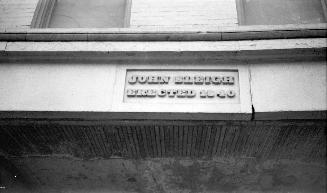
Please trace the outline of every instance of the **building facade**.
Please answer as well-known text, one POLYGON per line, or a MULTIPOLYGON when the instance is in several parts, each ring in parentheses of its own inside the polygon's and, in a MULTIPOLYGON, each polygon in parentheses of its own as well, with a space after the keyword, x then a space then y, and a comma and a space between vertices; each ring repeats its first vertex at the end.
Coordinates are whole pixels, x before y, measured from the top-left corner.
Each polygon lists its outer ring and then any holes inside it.
POLYGON ((104 192, 314 192, 326 192, 326 113, 327 107, 326 70, 326 2, 322 0, 277 1, 241 0, 111 0, 80 1, 66 0, 0 0, 0 120, 1 190, 9 192, 21 191, 42 192, 79 192, 83 191, 104 192))

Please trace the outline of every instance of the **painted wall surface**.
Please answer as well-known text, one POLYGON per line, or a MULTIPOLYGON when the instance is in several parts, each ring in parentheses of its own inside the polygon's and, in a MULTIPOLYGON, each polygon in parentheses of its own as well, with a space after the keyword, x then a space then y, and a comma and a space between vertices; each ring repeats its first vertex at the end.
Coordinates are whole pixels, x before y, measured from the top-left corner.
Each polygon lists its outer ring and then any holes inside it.
POLYGON ((252 100, 256 112, 296 111, 321 111, 327 109, 327 102, 326 79, 327 67, 325 62, 305 62, 301 63, 280 63, 255 64, 251 65, 251 78, 252 100))
MULTIPOLYGON (((159 65, 126 65, 104 64, 46 64, 4 64, 0 65, 0 111, 89 111, 122 112, 177 112, 181 113, 188 112, 196 113, 200 112, 205 113, 251 113, 250 94, 248 70, 246 66, 226 65, 215 66, 215 65, 204 65, 199 66, 189 65, 159 65), (181 99, 177 97, 170 98, 164 103, 154 103, 149 99, 139 103, 131 103, 123 101, 124 97, 125 78, 127 69, 156 69, 159 71, 165 69, 171 69, 180 70, 181 68, 188 69, 199 69, 200 75, 204 69, 209 72, 220 68, 225 69, 239 70, 237 74, 240 80, 240 93, 237 97, 240 101, 236 103, 232 103, 224 102, 228 99, 215 98, 204 104, 199 100, 187 98, 181 99)), ((175 84, 172 88, 177 89, 182 89, 175 84)), ((195 89, 193 86, 199 88, 199 85, 186 86, 195 89)), ((218 90, 221 86, 215 85, 218 90)), ((187 71, 183 74, 187 75, 189 71, 187 71)))
MULTIPOLYGON (((176 28, 195 27, 200 28, 204 27, 233 26, 237 25, 237 16, 235 0, 204 0, 200 1, 190 0, 133 0, 131 8, 131 13, 130 24, 131 28, 140 28, 171 27, 176 28)), ((26 29, 30 27, 31 23, 38 0, 0 0, 0 28, 19 28, 26 29)))
MULTIPOLYGON (((0 111, 18 110, 31 111, 111 111, 112 100, 116 100, 114 94, 114 89, 117 90, 116 77, 116 65, 98 64, 0 64, 0 111)), ((307 62, 303 63, 296 63, 254 64, 250 66, 251 74, 251 81, 252 101, 256 112, 298 111, 319 111, 327 109, 326 98, 327 94, 326 89, 326 63, 322 62, 307 62)), ((140 109, 135 111, 145 110, 142 104, 140 109)), ((179 65, 178 68, 184 68, 179 65)))
MULTIPOLYGON (((2 181, 2 185, 8 187, 8 192, 28 192, 15 190, 13 185, 20 182, 33 185, 42 190, 33 192, 52 192, 73 193, 99 192, 140 193, 178 193, 185 192, 218 193, 323 193, 326 188, 326 141, 325 132, 326 124, 324 120, 254 121, 173 121, 169 120, 165 121, 132 121, 126 120, 118 121, 79 121, 67 119, 63 121, 22 121, 12 120, 10 124, 0 122, 0 136, 4 136, 0 142, 0 148, 12 156, 11 160, 16 167, 8 168, 8 180, 2 181)), ((10 162, 0 157, 0 170, 6 163, 10 162)))
POLYGON ((0 28, 17 28, 26 29, 30 27, 31 23, 38 0, 0 0, 0 28))
POLYGON ((158 27, 187 27, 185 28, 194 27, 199 28, 223 26, 236 26, 238 22, 237 19, 236 5, 235 0, 203 0, 199 1, 191 0, 155 0, 157 1, 149 0, 132 0, 131 19, 131 28, 158 27))
POLYGON ((71 64, 53 64, 49 65, 39 64, 12 64, 6 65, 0 64, 0 102, 1 110, 26 110, 33 111, 37 110, 66 111, 109 111, 111 104, 111 100, 115 75, 115 67, 108 65, 101 65, 71 64))

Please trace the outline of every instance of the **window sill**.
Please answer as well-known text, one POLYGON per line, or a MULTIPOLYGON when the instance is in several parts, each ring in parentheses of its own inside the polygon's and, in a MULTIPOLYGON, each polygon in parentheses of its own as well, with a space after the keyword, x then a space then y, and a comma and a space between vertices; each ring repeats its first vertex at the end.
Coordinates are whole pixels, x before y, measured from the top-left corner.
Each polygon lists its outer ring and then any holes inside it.
POLYGON ((44 28, 37 29, 33 28, 25 30, 23 29, 0 29, 0 41, 218 41, 241 40, 277 39, 300 38, 316 38, 327 37, 327 23, 323 23, 319 24, 306 24, 296 25, 292 24, 288 25, 241 26, 235 27, 218 27, 207 29, 201 29, 193 28, 189 29, 181 28, 103 28, 44 28))

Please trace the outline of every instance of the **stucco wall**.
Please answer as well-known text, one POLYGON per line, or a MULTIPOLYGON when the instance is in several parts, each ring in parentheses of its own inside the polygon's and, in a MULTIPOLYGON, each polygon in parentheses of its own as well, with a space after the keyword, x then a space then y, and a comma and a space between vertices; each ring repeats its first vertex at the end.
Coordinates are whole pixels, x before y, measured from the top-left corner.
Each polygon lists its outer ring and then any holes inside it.
MULTIPOLYGON (((0 102, 0 111, 54 111, 113 112, 118 113, 122 112, 177 113, 219 113, 223 114, 228 113, 246 113, 251 114, 251 110, 249 86, 249 80, 246 66, 226 65, 217 65, 202 64, 201 67, 192 65, 160 64, 162 65, 152 64, 143 65, 103 64, 92 63, 86 64, 65 64, 44 63, 40 64, 4 64, 0 65, 0 102), (124 101, 124 93, 126 69, 139 69, 142 71, 145 69, 157 69, 153 73, 165 69, 192 69, 196 68, 210 72, 214 69, 237 69, 238 73, 240 88, 239 94, 241 102, 229 102, 217 100, 191 99, 169 98, 165 101, 154 101, 148 98, 137 102, 124 101)), ((176 89, 182 89, 176 85, 176 89)), ((191 72, 185 71, 186 75, 191 72)))
POLYGON ((0 0, 0 28, 20 28, 25 29, 30 27, 33 16, 38 0, 0 0))
POLYGON ((110 65, 64 64, 0 64, 0 105, 1 110, 15 110, 44 111, 48 110, 55 111, 106 111, 110 110, 114 79, 115 75, 115 67, 110 65))
MULTIPOLYGON (((116 73, 116 65, 99 64, 0 64, 0 111, 112 111, 112 103, 114 95, 114 89, 116 73)), ((327 109, 326 98, 326 63, 322 62, 300 62, 296 63, 290 63, 254 64, 250 66, 251 76, 251 82, 252 102, 255 109, 256 113, 265 112, 294 111, 322 111, 327 109)), ((179 68, 186 68, 182 64, 179 68)), ((143 106, 139 111, 145 110, 143 106)), ((174 108, 170 108, 174 112, 174 108)))
MULTIPOLYGON (((130 24, 131 28, 149 28, 164 27, 181 28, 204 27, 231 26, 237 25, 237 16, 235 0, 205 0, 201 1, 189 0, 132 0, 130 24)), ((25 29, 30 27, 33 16, 38 0, 0 0, 0 28, 20 28, 25 29)))
MULTIPOLYGON (((168 158, 160 159, 142 159, 135 161, 128 159, 97 159, 83 160, 66 157, 37 157, 30 156, 19 159, 15 158, 14 163, 24 170, 29 175, 37 179, 39 192, 46 192, 51 193, 60 191, 74 193, 86 192, 99 193, 107 192, 118 193, 132 193, 141 192, 145 193, 156 192, 164 192, 175 193, 186 192, 227 193, 231 192, 236 193, 266 193, 273 192, 280 193, 284 192, 293 193, 322 193, 326 188, 326 178, 324 166, 303 163, 298 161, 278 160, 279 161, 271 160, 258 161, 253 157, 214 159, 203 160, 203 159, 168 158)), ((9 190, 16 192, 12 185, 9 190)), ((29 191, 21 191, 25 193, 29 193, 29 191)))
MULTIPOLYGON (((316 39, 260 40, 252 41, 225 41, 151 42, 19 42, 9 42, 0 44, 1 55, 0 66, 0 111, 71 111, 126 112, 147 112, 151 114, 164 112, 168 113, 177 112, 184 114, 217 113, 221 114, 244 113, 251 116, 253 106, 256 113, 297 112, 327 111, 326 70, 325 52, 326 42, 324 38, 316 39), (123 103, 123 97, 126 72, 126 68, 133 69, 137 68, 144 69, 231 69, 235 68, 239 70, 241 101, 235 109, 229 105, 218 104, 207 106, 202 103, 183 104, 178 106, 175 101, 173 108, 166 104, 156 105, 146 103, 123 103)), ((307 118, 318 118, 314 115, 307 118)))
POLYGON ((326 75, 327 71, 326 64, 325 62, 299 62, 295 63, 273 63, 255 64, 251 65, 251 84, 253 105, 257 113, 264 112, 293 111, 305 111, 309 110, 314 111, 322 111, 327 109, 326 75))

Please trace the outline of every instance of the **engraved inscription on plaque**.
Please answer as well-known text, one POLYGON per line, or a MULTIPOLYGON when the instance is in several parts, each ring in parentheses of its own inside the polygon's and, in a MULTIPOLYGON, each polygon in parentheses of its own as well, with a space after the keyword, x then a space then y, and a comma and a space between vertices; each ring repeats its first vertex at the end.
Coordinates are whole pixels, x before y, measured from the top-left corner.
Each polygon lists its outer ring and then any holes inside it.
POLYGON ((153 103, 240 103, 240 99, 239 78, 237 70, 127 70, 124 94, 124 102, 153 103))

